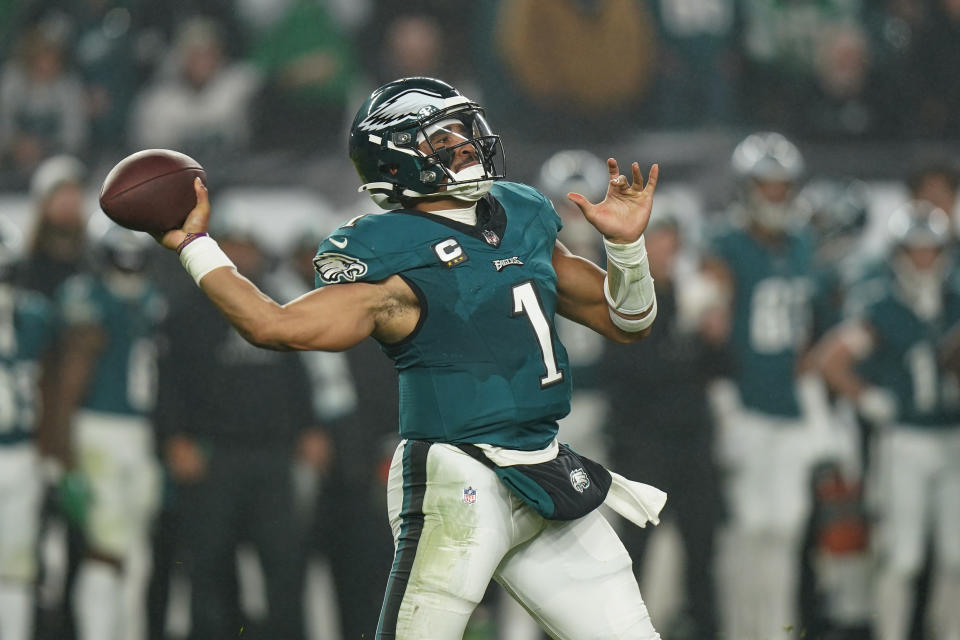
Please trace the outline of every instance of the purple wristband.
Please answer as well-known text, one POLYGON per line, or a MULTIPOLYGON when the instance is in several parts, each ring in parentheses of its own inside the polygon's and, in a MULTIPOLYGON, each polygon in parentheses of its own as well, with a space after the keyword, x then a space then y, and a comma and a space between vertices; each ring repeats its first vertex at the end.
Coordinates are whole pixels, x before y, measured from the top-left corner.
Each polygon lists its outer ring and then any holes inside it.
POLYGON ((209 234, 205 232, 199 233, 187 233, 183 241, 178 245, 177 250, 178 256, 182 251, 188 244, 201 237, 208 237, 209 234))

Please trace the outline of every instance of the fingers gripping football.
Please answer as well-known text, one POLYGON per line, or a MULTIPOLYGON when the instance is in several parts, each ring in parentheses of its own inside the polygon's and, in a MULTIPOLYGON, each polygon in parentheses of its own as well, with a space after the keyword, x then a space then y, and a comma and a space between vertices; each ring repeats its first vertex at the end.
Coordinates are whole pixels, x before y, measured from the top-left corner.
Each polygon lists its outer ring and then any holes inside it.
POLYGON ((154 235, 166 249, 176 250, 186 237, 187 233, 205 233, 209 227, 210 207, 207 189, 198 177, 194 182, 194 188, 196 196, 196 205, 187 216, 181 228, 154 235))

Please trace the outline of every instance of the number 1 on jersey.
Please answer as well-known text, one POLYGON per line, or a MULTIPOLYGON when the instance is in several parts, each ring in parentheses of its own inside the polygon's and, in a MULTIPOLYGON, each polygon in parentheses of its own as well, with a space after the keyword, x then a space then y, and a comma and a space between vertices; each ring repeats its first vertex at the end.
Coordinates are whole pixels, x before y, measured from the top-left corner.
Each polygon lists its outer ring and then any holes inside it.
POLYGON ((540 387, 544 388, 563 380, 563 371, 558 369, 552 341, 551 329, 532 281, 527 281, 513 286, 513 316, 526 315, 531 324, 539 344, 545 368, 545 375, 540 377, 540 387))

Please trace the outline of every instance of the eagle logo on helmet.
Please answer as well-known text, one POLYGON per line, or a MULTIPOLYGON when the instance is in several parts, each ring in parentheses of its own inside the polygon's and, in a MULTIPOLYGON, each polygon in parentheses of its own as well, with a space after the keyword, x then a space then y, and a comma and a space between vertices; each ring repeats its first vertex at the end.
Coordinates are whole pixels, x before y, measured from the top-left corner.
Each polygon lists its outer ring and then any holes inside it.
POLYGON ((426 117, 440 110, 444 105, 444 99, 438 94, 418 88, 402 92, 390 98, 366 116, 356 127, 362 131, 373 131, 383 129, 389 129, 407 120, 426 117))
POLYGON ((363 262, 353 257, 337 253, 325 253, 314 257, 314 265, 320 281, 326 284, 334 284, 348 282, 354 282, 368 273, 368 266, 363 262))

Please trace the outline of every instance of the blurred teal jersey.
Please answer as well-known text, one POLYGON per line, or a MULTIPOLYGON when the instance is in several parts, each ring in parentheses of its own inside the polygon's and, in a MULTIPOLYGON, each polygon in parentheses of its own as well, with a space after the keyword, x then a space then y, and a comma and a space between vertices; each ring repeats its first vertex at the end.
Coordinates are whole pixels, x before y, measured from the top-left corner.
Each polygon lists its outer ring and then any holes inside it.
POLYGON ((557 298, 557 277, 551 261, 561 220, 547 199, 533 188, 499 181, 477 205, 478 225, 470 226, 412 209, 360 217, 342 226, 322 243, 315 260, 317 287, 350 282, 377 282, 397 273, 417 294, 421 310, 419 325, 403 342, 381 346, 394 361, 399 374, 400 434, 405 438, 440 442, 475 442, 526 450, 545 447, 557 434, 557 420, 569 413, 571 382, 567 355, 554 327, 557 298))
POLYGON ((734 365, 734 376, 745 408, 777 416, 796 417, 801 414, 795 390, 795 372, 799 355, 808 347, 812 325, 814 285, 813 278, 813 241, 807 234, 787 233, 780 242, 770 245, 760 242, 742 228, 726 229, 713 239, 711 254, 724 262, 730 268, 734 280, 733 323, 730 346, 734 365))
POLYGON ((0 288, 0 446, 18 444, 31 439, 37 416, 37 380, 39 373, 39 362, 50 343, 53 333, 53 324, 51 308, 44 298, 35 293, 17 290, 4 286, 0 288))
POLYGON ((956 329, 960 318, 960 294, 950 282, 945 285, 942 311, 935 319, 927 320, 920 318, 903 295, 898 292, 892 273, 887 280, 885 294, 864 309, 861 317, 872 330, 875 338, 874 352, 859 366, 859 373, 872 383, 893 393, 898 403, 898 423, 927 427, 957 427, 960 423, 960 388, 954 375, 944 370, 938 352, 941 341, 951 329, 956 329))
POLYGON ((147 416, 152 410, 155 404, 157 365, 156 332, 165 310, 163 299, 153 286, 145 282, 138 291, 121 294, 119 287, 112 287, 105 277, 82 274, 69 278, 58 291, 57 300, 59 318, 65 329, 73 327, 94 326, 105 334, 106 344, 98 356, 93 374, 81 404, 82 409, 132 416, 147 416))

